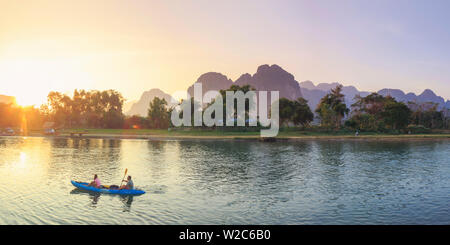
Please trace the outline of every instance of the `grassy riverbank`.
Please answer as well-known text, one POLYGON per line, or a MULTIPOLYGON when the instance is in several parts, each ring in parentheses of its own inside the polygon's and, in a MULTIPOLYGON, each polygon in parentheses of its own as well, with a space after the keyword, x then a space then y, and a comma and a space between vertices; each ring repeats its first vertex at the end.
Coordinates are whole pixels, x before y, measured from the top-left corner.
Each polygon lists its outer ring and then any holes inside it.
MULTIPOLYGON (((59 131, 59 137, 70 137, 71 133, 83 133, 81 137, 106 138, 141 138, 146 139, 173 138, 214 139, 256 139, 260 138, 260 131, 248 132, 213 130, 192 129, 186 130, 170 130, 148 129, 67 129, 59 131)), ((281 139, 388 139, 396 140, 409 139, 450 139, 450 133, 446 132, 425 134, 388 134, 368 132, 362 132, 359 136, 355 136, 353 132, 344 131, 330 132, 319 132, 292 130, 281 130, 276 138, 281 139)), ((39 136, 43 134, 36 132, 32 135, 39 136)), ((75 134, 74 137, 79 137, 75 134)))

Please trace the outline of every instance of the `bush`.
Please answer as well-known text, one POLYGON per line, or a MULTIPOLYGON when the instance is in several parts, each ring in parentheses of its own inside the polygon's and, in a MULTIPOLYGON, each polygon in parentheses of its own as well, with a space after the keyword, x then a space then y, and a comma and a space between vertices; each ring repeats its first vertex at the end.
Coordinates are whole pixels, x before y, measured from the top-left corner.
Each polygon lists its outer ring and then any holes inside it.
POLYGON ((345 121, 344 126, 352 129, 357 129, 358 125, 357 121, 353 119, 348 119, 350 120, 345 121))
POLYGON ((408 125, 407 129, 406 127, 407 132, 416 133, 414 134, 420 133, 418 134, 423 133, 431 133, 431 129, 427 128, 422 125, 408 125))

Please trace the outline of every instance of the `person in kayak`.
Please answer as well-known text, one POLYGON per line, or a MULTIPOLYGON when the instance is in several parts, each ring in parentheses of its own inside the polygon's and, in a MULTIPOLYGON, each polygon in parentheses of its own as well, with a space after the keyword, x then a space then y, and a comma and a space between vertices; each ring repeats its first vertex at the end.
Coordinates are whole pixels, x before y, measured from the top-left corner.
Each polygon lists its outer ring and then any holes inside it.
POLYGON ((131 178, 131 176, 129 176, 128 175, 127 180, 123 180, 128 183, 126 185, 122 185, 119 189, 119 190, 126 189, 130 190, 134 189, 134 184, 131 178))
POLYGON ((87 186, 92 186, 97 188, 101 188, 101 183, 96 173, 94 176, 94 181, 93 181, 87 186))

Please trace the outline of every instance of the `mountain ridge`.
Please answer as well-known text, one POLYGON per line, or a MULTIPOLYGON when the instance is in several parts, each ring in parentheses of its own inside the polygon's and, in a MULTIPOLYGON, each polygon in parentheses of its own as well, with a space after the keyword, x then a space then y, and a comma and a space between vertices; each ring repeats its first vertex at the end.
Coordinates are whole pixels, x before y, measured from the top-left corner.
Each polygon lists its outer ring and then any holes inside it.
MULTIPOLYGON (((374 92, 375 92, 381 95, 386 96, 391 96, 397 100, 405 103, 412 102, 420 104, 432 102, 438 104, 438 110, 446 109, 450 109, 450 100, 445 101, 443 97, 437 95, 430 89, 425 89, 421 94, 417 95, 415 93, 411 92, 406 93, 400 89, 384 88, 374 92)), ((310 80, 299 83, 305 95, 304 99, 311 100, 310 105, 311 109, 315 109, 317 105, 320 98, 326 95, 333 88, 341 83, 321 83, 316 86, 310 80), (318 100, 317 97, 320 97, 318 100)), ((351 85, 343 86, 343 93, 345 96, 345 102, 349 108, 355 101, 354 96, 358 94, 363 97, 366 96, 373 92, 366 91, 360 91, 355 87, 351 85)))
POLYGON ((228 89, 231 85, 243 86, 247 84, 251 86, 257 91, 280 91, 280 98, 284 97, 290 99, 294 100, 301 96, 301 89, 298 83, 292 75, 276 64, 270 65, 265 64, 258 67, 256 72, 252 75, 248 73, 242 74, 239 78, 234 81, 228 78, 227 76, 217 72, 210 72, 202 74, 195 83, 188 88, 188 93, 192 98, 194 85, 196 83, 202 83, 202 95, 211 90, 219 91, 224 89, 228 89))
MULTIPOLYGON (((218 91, 223 89, 227 89, 232 85, 237 85, 242 86, 248 84, 253 87, 258 91, 280 91, 280 98, 286 98, 294 100, 301 96, 306 99, 312 111, 316 109, 317 105, 322 97, 326 95, 331 90, 342 83, 336 82, 332 82, 328 83, 322 82, 315 85, 312 81, 308 80, 301 82, 296 81, 294 75, 284 70, 281 66, 275 64, 271 65, 266 64, 258 66, 255 74, 246 73, 242 74, 239 78, 234 81, 223 74, 218 72, 208 72, 201 75, 192 85, 188 87, 187 91, 190 96, 193 96, 194 83, 202 83, 202 91, 203 95, 210 90, 214 90, 218 91)), ((349 108, 355 101, 354 97, 357 95, 364 97, 374 92, 384 96, 388 95, 394 97, 397 101, 421 103, 433 102, 438 104, 438 109, 450 109, 450 101, 443 98, 430 89, 425 89, 421 94, 417 95, 411 92, 406 93, 400 89, 384 88, 377 91, 364 91, 358 90, 354 85, 345 85, 342 92, 345 96, 345 102, 349 108)), ((138 102, 143 99, 143 95, 138 102)), ((141 103, 145 106, 146 103, 141 103)))
POLYGON ((152 100, 156 97, 163 98, 167 101, 169 107, 173 105, 172 100, 172 96, 162 91, 161 89, 157 88, 153 88, 143 93, 138 101, 132 104, 129 110, 124 113, 127 115, 134 115, 147 116, 149 105, 152 100))

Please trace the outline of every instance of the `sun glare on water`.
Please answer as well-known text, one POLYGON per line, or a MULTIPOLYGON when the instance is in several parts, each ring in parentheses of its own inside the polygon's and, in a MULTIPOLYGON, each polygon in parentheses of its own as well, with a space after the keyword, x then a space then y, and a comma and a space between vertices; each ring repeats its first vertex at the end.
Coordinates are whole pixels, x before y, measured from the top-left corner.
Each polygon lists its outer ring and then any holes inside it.
POLYGON ((15 165, 16 168, 21 169, 25 169, 27 166, 27 161, 28 157, 26 152, 20 152, 18 160, 15 165))

